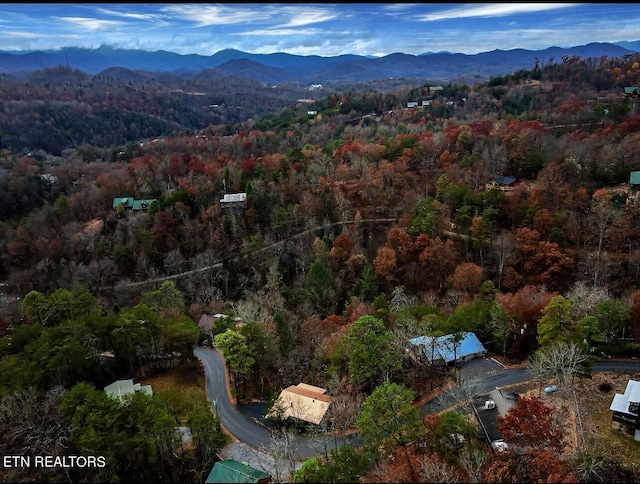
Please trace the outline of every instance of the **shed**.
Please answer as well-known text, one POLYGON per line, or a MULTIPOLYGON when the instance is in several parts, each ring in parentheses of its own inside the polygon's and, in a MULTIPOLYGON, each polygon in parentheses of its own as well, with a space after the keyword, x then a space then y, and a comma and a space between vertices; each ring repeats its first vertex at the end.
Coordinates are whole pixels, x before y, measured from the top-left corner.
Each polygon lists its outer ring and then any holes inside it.
POLYGON ((246 463, 230 459, 214 462, 215 463, 208 476, 205 483, 253 483, 264 484, 272 482, 272 477, 266 472, 252 467, 246 463))
POLYGON ((631 187, 635 188, 640 185, 640 171, 632 171, 631 173, 630 171, 630 176, 629 183, 631 187))
POLYGON ((463 362, 478 357, 482 356, 487 352, 474 333, 469 332, 465 332, 460 335, 461 339, 455 344, 455 335, 451 334, 437 337, 425 336, 416 337, 410 340, 411 345, 418 350, 419 353, 427 359, 430 364, 447 364, 454 361, 459 362, 463 362))

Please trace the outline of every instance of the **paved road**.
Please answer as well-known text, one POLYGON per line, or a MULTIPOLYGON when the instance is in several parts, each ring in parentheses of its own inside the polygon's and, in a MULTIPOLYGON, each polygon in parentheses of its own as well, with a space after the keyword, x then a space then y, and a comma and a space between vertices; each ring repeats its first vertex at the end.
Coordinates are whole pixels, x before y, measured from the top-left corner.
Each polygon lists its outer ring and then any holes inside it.
MULTIPOLYGON (((238 440, 245 443, 256 449, 269 449, 272 441, 271 431, 240 412, 237 407, 230 400, 227 388, 225 364, 223 359, 217 351, 197 346, 194 350, 195 356, 202 362, 205 372, 207 393, 213 409, 218 413, 221 424, 225 430, 238 440)), ((322 454, 324 444, 326 443, 328 449, 335 449, 346 443, 353 444, 354 437, 325 438, 321 441, 320 437, 306 436, 296 437, 296 455, 301 459, 306 459, 322 454)))
MULTIPOLYGON (((271 442, 271 431, 241 413, 229 398, 224 360, 217 351, 201 347, 196 347, 193 354, 202 362, 205 371, 207 393, 213 409, 218 412, 222 427, 237 439, 256 449, 269 449, 271 442)), ((487 393, 497 387, 503 387, 531 380, 532 376, 527 368, 504 369, 497 364, 492 365, 488 359, 469 362, 465 367, 465 375, 477 394, 487 393)), ((592 372, 640 372, 640 361, 605 360, 593 362, 592 372)), ((456 403, 455 387, 424 404, 420 409, 423 416, 450 408, 456 403)), ((322 444, 318 438, 302 436, 296 438, 296 456, 302 460, 322 454, 322 444)), ((356 436, 325 439, 325 442, 329 449, 339 447, 344 444, 357 445, 356 436)))

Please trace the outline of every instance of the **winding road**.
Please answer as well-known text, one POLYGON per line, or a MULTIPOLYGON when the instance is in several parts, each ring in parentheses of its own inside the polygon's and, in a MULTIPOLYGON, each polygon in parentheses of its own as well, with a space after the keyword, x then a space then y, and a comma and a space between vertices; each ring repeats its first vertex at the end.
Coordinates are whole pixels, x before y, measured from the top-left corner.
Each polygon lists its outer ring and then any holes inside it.
MULTIPOLYGON (((207 394, 213 409, 219 416, 222 427, 236 439, 256 449, 268 450, 272 442, 271 431, 240 412, 229 396, 225 364, 224 360, 216 350, 196 346, 193 353, 202 363, 205 373, 207 394)), ((504 387, 533 379, 527 368, 513 368, 482 376, 471 381, 477 394, 487 393, 497 387, 504 387)), ((303 436, 297 437, 295 448, 297 458, 303 460, 320 455, 322 445, 327 445, 329 449, 339 448, 343 444, 354 445, 357 441, 357 435, 326 438, 323 444, 312 437, 303 436)), ((594 362, 592 366, 592 372, 640 372, 640 361, 603 360, 594 362)), ((423 416, 450 408, 457 403, 452 389, 445 392, 421 406, 420 410, 423 416)))

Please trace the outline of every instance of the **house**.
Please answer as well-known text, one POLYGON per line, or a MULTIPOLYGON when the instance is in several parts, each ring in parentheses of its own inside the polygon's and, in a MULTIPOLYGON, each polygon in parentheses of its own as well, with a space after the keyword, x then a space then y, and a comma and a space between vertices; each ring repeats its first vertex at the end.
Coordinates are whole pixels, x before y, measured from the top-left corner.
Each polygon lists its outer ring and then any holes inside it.
POLYGON ((513 191, 514 189, 513 185, 517 178, 510 176, 501 176, 503 177, 498 177, 486 184, 487 190, 496 189, 503 191, 513 191))
POLYGON ((118 197, 113 199, 113 203, 112 205, 113 209, 117 209, 120 206, 125 209, 132 209, 133 207, 133 197, 118 197))
POLYGON ((238 207, 242 207, 246 201, 246 197, 247 197, 246 193, 236 193, 234 194, 225 194, 222 199, 220 199, 221 208, 238 207))
POLYGON ((113 209, 117 210, 120 206, 124 209, 129 209, 135 211, 147 210, 156 199, 135 199, 132 197, 115 197, 112 204, 113 209))
POLYGON ((132 210, 134 211, 147 210, 156 199, 142 199, 140 200, 134 200, 133 203, 132 210))
POLYGON ((432 100, 422 100, 422 107, 428 107, 432 104, 432 100))
POLYGON ((611 426, 615 422, 627 429, 629 433, 634 435, 634 439, 640 441, 640 381, 633 380, 629 380, 624 393, 615 395, 610 407, 612 414, 611 426))
POLYGON ((440 337, 422 336, 411 339, 410 343, 418 354, 426 359, 430 364, 441 365, 447 364, 455 361, 457 363, 467 361, 485 354, 486 350, 478 339, 474 333, 466 332, 460 334, 460 339, 456 344, 454 334, 445 335, 440 337))
POLYGON ((326 394, 326 389, 317 387, 303 383, 297 385, 288 387, 282 391, 269 413, 265 416, 268 418, 276 418, 285 419, 290 418, 318 425, 321 423, 332 402, 332 397, 326 394))
POLYGON ((252 467, 246 463, 237 461, 232 459, 217 461, 214 465, 204 483, 251 483, 264 484, 272 482, 272 477, 266 472, 252 467))
POLYGON ((637 96, 640 92, 640 87, 634 86, 628 86, 624 88, 624 95, 627 96, 637 96))
POLYGON ((139 392, 152 396, 153 394, 152 387, 149 385, 142 385, 139 383, 134 383, 132 379, 128 379, 126 380, 118 380, 105 387, 104 390, 110 397, 117 398, 122 401, 127 396, 139 392))
POLYGON ((627 190, 627 202, 636 203, 640 195, 640 171, 631 171, 630 174, 629 182, 627 190))
POLYGON ((412 102, 408 102, 407 104, 407 108, 417 108, 418 106, 418 102, 414 102, 416 101, 412 102))
POLYGON ((431 92, 443 91, 444 90, 443 86, 430 86, 429 89, 430 93, 431 92))

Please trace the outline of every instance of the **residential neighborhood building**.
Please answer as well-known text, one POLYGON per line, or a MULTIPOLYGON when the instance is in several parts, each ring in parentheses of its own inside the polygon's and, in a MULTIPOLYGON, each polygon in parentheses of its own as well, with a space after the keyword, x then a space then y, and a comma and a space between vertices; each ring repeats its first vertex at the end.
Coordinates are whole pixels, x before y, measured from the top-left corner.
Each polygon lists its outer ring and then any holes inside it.
POLYGON ((425 336, 417 337, 409 340, 412 347, 411 349, 418 357, 425 358, 430 365, 444 365, 455 361, 457 363, 465 362, 474 358, 484 356, 486 350, 475 334, 470 332, 465 332, 458 335, 451 334, 437 337, 425 336))
POLYGON ((321 423, 332 402, 332 397, 326 394, 327 390, 322 388, 302 383, 297 385, 288 387, 282 391, 271 409, 266 416, 268 418, 285 420, 288 418, 317 425, 321 423))
POLYGON ((122 209, 136 211, 147 210, 156 199, 136 199, 133 197, 117 197, 113 199, 112 208, 116 211, 120 206, 122 209))
POLYGON ((142 385, 139 383, 134 383, 132 379, 127 379, 123 380, 118 380, 105 387, 104 390, 110 397, 117 398, 122 401, 125 397, 133 394, 137 392, 140 392, 151 396, 153 393, 151 385, 142 385))
POLYGON ((249 483, 266 484, 272 482, 272 477, 265 471, 254 468, 246 463, 237 461, 232 459, 217 461, 214 465, 204 483, 249 483))
POLYGON ((613 428, 614 421, 620 428, 626 429, 629 433, 633 435, 635 440, 640 440, 640 381, 633 380, 629 380, 626 388, 623 394, 616 393, 610 407, 612 414, 612 419, 611 424, 613 428))
POLYGON ((516 178, 511 176, 501 176, 503 177, 498 177, 486 184, 486 190, 494 189, 498 189, 502 191, 513 191, 516 178))
POLYGON ((220 198, 220 203, 222 208, 236 207, 243 207, 246 201, 246 197, 247 197, 246 193, 236 193, 232 194, 225 194, 221 200, 220 198))

